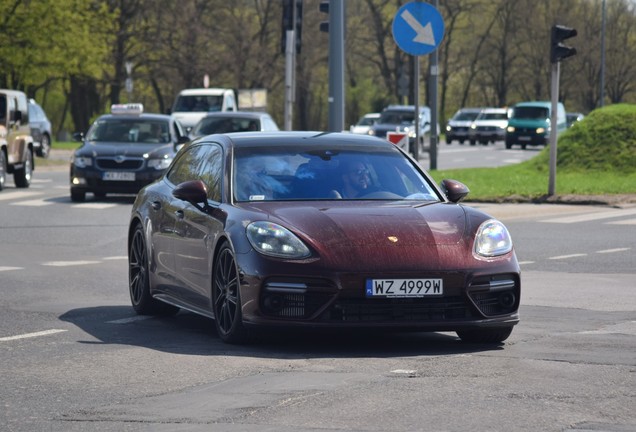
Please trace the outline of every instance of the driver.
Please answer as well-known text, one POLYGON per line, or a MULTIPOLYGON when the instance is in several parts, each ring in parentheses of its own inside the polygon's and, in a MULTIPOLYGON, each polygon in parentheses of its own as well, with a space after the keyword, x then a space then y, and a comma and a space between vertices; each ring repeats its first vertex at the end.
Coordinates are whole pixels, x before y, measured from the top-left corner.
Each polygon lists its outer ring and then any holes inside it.
POLYGON ((369 192, 370 184, 370 179, 369 172, 365 164, 359 161, 352 161, 345 164, 343 173, 342 174, 342 189, 340 193, 343 198, 355 198, 364 195, 369 192))

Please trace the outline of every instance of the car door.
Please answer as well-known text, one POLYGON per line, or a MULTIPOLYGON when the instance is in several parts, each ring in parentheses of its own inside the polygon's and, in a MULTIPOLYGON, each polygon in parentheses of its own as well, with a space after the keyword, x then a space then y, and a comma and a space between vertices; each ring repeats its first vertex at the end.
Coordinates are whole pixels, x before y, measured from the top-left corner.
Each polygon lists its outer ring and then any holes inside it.
POLYGON ((193 167, 193 179, 202 180, 208 188, 208 198, 207 203, 191 203, 177 199, 173 202, 175 210, 175 235, 173 241, 175 272, 176 294, 186 302, 194 307, 209 310, 210 306, 213 249, 219 234, 223 231, 222 215, 218 208, 221 200, 221 190, 223 166, 222 149, 218 144, 206 143, 195 147, 196 163, 193 167))

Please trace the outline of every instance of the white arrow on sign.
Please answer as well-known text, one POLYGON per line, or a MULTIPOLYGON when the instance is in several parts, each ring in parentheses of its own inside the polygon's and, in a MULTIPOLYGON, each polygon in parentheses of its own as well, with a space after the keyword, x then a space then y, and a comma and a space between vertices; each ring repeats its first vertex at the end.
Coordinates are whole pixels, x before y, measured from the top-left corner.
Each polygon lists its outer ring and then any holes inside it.
POLYGON ((416 33, 416 37, 412 41, 428 45, 435 46, 435 41, 431 23, 427 23, 425 27, 406 9, 402 12, 401 16, 407 23, 416 33))

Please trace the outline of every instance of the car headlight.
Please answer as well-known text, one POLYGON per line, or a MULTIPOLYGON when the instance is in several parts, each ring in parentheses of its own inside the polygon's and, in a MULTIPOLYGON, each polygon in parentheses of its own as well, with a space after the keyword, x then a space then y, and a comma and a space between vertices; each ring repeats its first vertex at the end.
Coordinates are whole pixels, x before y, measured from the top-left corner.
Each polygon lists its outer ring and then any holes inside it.
POLYGON ((73 163, 76 167, 81 168, 92 166, 92 157, 78 156, 74 156, 73 159, 73 163))
POLYGON ((291 232, 287 229, 277 224, 264 221, 251 222, 247 227, 247 237, 252 247, 262 254, 281 258, 296 259, 301 259, 310 256, 310 252, 306 245, 291 232))
POLYGON ((171 163, 173 159, 174 158, 163 158, 159 159, 149 159, 147 163, 147 164, 149 168, 153 168, 157 170, 164 170, 168 168, 171 163))
POLYGON ((372 129, 371 128, 368 132, 368 135, 372 135, 373 137, 375 135, 375 131, 372 129))
POLYGON ((509 126, 506 128, 507 132, 511 133, 515 132, 515 127, 511 126, 509 126))
POLYGON ((474 243, 474 250, 475 254, 485 257, 492 257, 506 254, 511 251, 513 246, 511 237, 505 226, 499 221, 491 219, 482 223, 477 231, 474 243))
POLYGON ((452 126, 448 125, 446 127, 446 131, 450 132, 452 128, 450 127, 452 126))
POLYGON ((539 128, 537 128, 536 131, 537 134, 542 134, 546 132, 546 129, 541 127, 539 128))

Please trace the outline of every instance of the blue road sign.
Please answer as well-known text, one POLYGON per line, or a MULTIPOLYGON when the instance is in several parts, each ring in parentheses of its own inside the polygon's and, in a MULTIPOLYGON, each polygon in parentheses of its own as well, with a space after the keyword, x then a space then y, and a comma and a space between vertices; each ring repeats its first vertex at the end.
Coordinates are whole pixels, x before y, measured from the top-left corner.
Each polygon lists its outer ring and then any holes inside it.
POLYGON ((401 7, 398 11, 393 21, 392 30, 394 39, 397 45, 404 51, 409 54, 418 56, 428 54, 434 51, 439 45, 443 38, 445 28, 443 18, 437 9, 428 3, 422 2, 410 2, 401 7))

